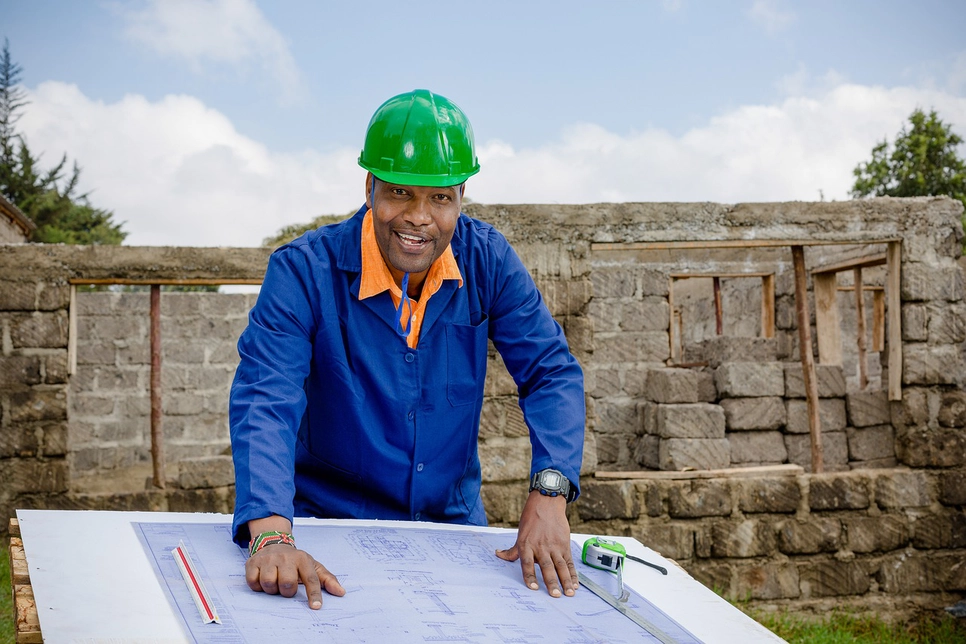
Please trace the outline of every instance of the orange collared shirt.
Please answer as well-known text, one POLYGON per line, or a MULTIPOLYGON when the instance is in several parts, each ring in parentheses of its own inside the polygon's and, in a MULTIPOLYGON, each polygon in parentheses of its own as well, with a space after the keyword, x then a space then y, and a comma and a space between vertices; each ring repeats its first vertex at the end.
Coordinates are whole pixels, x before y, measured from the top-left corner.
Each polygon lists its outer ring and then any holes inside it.
MULTIPOLYGON (((362 268, 359 298, 361 300, 389 290, 394 306, 398 309, 402 296, 401 288, 395 282, 383 258, 375 236, 371 208, 364 217, 361 236, 362 268)), ((407 341, 408 347, 416 349, 422 322, 429 299, 438 291, 444 279, 459 280, 459 286, 462 287, 463 280, 451 248, 448 244, 442 255, 431 265, 424 282, 420 300, 411 299, 412 311, 402 310, 401 324, 405 328, 406 317, 411 316, 411 324, 407 341)))

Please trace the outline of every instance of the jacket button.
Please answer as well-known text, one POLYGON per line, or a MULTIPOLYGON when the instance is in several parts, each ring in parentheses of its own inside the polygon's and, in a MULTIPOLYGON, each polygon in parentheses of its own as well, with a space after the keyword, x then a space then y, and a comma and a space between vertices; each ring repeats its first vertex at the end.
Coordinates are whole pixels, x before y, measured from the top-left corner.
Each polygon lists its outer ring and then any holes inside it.
POLYGON ((419 463, 416 468, 417 472, 422 472, 424 468, 424 464, 423 463, 419 463))
POLYGON ((414 516, 414 519, 418 521, 420 518, 421 514, 417 512, 414 516))
POLYGON ((415 412, 414 411, 410 411, 407 416, 409 420, 414 420, 415 416, 415 412))
POLYGON ((404 358, 407 363, 411 363, 413 362, 415 358, 414 354, 410 353, 406 353, 404 358))

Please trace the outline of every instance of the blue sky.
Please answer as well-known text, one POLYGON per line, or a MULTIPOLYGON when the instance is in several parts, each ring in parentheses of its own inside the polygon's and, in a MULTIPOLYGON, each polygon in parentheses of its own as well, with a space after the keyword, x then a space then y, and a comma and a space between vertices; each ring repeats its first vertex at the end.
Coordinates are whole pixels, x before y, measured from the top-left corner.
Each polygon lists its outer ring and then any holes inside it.
POLYGON ((19 124, 32 150, 51 163, 65 153, 83 166, 82 185, 95 205, 112 209, 134 245, 255 245, 285 225, 355 208, 363 198, 364 173, 355 163, 369 116, 386 97, 416 88, 429 88, 459 103, 473 122, 483 169, 468 185, 467 196, 484 203, 639 201, 774 201, 848 198, 852 170, 883 137, 892 140, 914 107, 933 108, 964 137, 966 129, 966 3, 955 1, 662 0, 613 2, 356 2, 236 0, 0 0, 0 36, 7 37, 31 101, 19 124))

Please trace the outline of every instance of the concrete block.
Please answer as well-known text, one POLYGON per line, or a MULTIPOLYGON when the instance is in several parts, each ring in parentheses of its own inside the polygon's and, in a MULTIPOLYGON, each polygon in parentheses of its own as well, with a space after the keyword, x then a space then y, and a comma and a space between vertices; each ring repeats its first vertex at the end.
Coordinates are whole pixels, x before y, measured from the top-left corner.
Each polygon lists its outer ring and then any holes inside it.
POLYGON ((633 525, 631 535, 643 544, 665 557, 675 560, 686 560, 694 558, 694 528, 680 523, 655 523, 647 522, 643 524, 637 522, 633 525))
POLYGON ((904 262, 902 267, 900 292, 902 301, 920 301, 935 300, 953 302, 957 302, 963 299, 964 285, 963 272, 957 264, 937 266, 919 262, 904 262))
POLYGON ((962 379, 964 371, 961 348, 956 345, 933 345, 922 343, 903 344, 903 368, 902 381, 903 385, 934 385, 938 384, 953 385, 958 385, 962 379))
MULTIPOLYGON (((838 398, 846 395, 846 381, 841 365, 830 365, 816 364, 815 367, 819 398, 838 398)), ((789 398, 806 398, 803 367, 800 363, 783 363, 785 382, 785 396, 789 398)))
POLYGON ((68 380, 68 364, 67 349, 44 355, 43 363, 44 369, 44 383, 53 385, 56 384, 67 384, 68 380))
POLYGON ((67 461, 61 458, 50 459, 28 458, 11 458, 4 459, 3 466, 0 470, 0 496, 12 497, 23 494, 61 494, 67 492, 68 488, 69 471, 67 461))
POLYGON ((960 429, 916 427, 897 429, 896 452, 900 462, 911 467, 935 467, 946 468, 962 466, 966 460, 966 437, 960 429))
POLYGON ((782 428, 786 423, 786 409, 783 398, 777 397, 759 397, 757 398, 733 398, 723 399, 720 404, 724 411, 727 430, 772 430, 782 428))
POLYGON ((792 519, 784 520, 777 525, 777 536, 778 548, 783 554, 790 555, 815 554, 822 552, 835 552, 843 542, 842 525, 839 519, 812 516, 808 520, 792 519))
POLYGON ((875 497, 877 505, 883 509, 897 509, 930 506, 936 499, 936 495, 933 489, 931 479, 925 472, 917 471, 892 471, 877 475, 874 480, 875 497))
POLYGON ((787 460, 787 451, 781 431, 763 431, 751 431, 731 432, 728 437, 730 444, 732 464, 781 464, 787 460))
POLYGON ((893 556, 892 560, 886 559, 879 568, 878 578, 880 591, 894 595, 908 595, 914 593, 960 592, 966 589, 966 566, 962 565, 962 553, 907 553, 903 552, 893 556))
POLYGON ((890 425, 875 426, 859 428, 847 427, 846 432, 848 443, 849 461, 873 461, 879 459, 895 459, 895 429, 890 425))
POLYGON ((63 310, 51 312, 37 312, 30 314, 17 314, 10 316, 10 340, 14 349, 33 348, 66 348, 68 321, 67 312, 63 310))
POLYGON ((627 455, 627 438, 620 434, 603 434, 599 433, 596 435, 597 455, 599 464, 614 464, 621 463, 627 455))
POLYGON ((634 267, 630 265, 615 265, 613 266, 596 266, 591 273, 591 281, 594 299, 619 298, 629 298, 637 295, 637 282, 634 267))
POLYGON ((732 511, 731 488, 729 479, 719 480, 696 480, 680 482, 676 482, 668 488, 668 513, 673 518, 695 518, 730 515, 732 511))
POLYGON ((14 423, 28 421, 67 420, 67 388, 63 386, 55 386, 48 388, 33 387, 27 390, 14 391, 9 394, 10 407, 9 412, 9 420, 14 423))
POLYGON ((770 562, 764 563, 736 564, 737 578, 735 593, 738 598, 748 598, 754 600, 769 600, 792 599, 799 597, 799 577, 797 565, 790 562, 770 562))
POLYGON ((758 519, 747 519, 742 521, 726 520, 719 520, 714 522, 711 529, 712 539, 711 546, 712 556, 722 558, 745 558, 767 556, 773 553, 775 549, 775 535, 773 527, 769 522, 758 519))
MULTIPOLYGON (((823 465, 826 472, 844 471, 848 469, 848 447, 847 436, 845 432, 822 432, 823 465)), ((809 434, 786 434, 784 438, 788 456, 788 462, 802 466, 806 472, 811 472, 811 438, 809 434)))
POLYGON ((42 360, 40 356, 32 355, 0 355, 0 387, 5 389, 26 387, 39 384, 44 380, 41 372, 42 360))
POLYGON ((907 303, 902 306, 901 313, 901 333, 903 342, 925 342, 928 338, 928 314, 926 304, 911 304, 907 303))
POLYGON ((711 439, 693 438, 670 438, 661 440, 659 444, 659 454, 660 470, 677 471, 689 468, 698 469, 722 469, 730 466, 730 450, 728 438, 711 439))
POLYGON ((724 398, 778 396, 784 395, 783 363, 773 362, 771 363, 726 363, 715 369, 715 382, 719 397, 724 398))
POLYGON ((938 415, 941 399, 940 393, 932 388, 914 387, 904 387, 902 391, 902 401, 890 402, 891 422, 897 429, 905 427, 922 426, 928 425, 932 419, 938 415))
POLYGON ((891 411, 886 390, 859 392, 851 393, 846 396, 847 416, 849 425, 856 427, 867 427, 891 423, 891 411))
POLYGON ((861 554, 876 552, 888 552, 903 548, 909 543, 910 531, 908 520, 904 514, 886 514, 879 516, 849 516, 843 519, 847 538, 847 548, 854 553, 861 554))
POLYGON ((638 402, 629 398, 610 398, 597 401, 595 408, 597 420, 595 427, 599 433, 624 434, 630 436, 640 432, 640 419, 638 413, 638 402))
MULTIPOLYGON (((666 298, 654 297, 649 297, 642 300, 618 301, 616 306, 609 307, 615 309, 618 316, 619 330, 630 332, 647 331, 667 331, 669 324, 669 306, 666 298)), ((613 300, 604 300, 604 302, 613 302, 613 300)))
POLYGON ((941 399, 941 406, 938 412, 937 418, 939 425, 943 427, 956 428, 966 427, 966 391, 958 389, 953 391, 943 392, 941 399))
POLYGON ((940 502, 944 505, 951 506, 962 506, 966 505, 966 472, 962 471, 953 471, 951 472, 942 472, 938 474, 939 497, 940 502))
POLYGON ((684 403, 713 402, 713 397, 709 400, 707 396, 709 391, 713 391, 713 386, 709 387, 709 381, 714 380, 710 373, 693 369, 671 368, 647 369, 645 392, 645 396, 648 400, 659 403, 684 403))
POLYGON ((858 561, 849 561, 825 560, 805 562, 799 566, 800 584, 803 599, 836 596, 863 595, 870 589, 871 579, 865 568, 865 564, 858 561))
POLYGON ((920 549, 960 549, 966 547, 966 515, 961 510, 951 509, 944 509, 937 513, 917 517, 913 524, 913 546, 920 549))
POLYGON ((870 505, 870 499, 869 480, 865 475, 833 473, 811 474, 809 478, 809 506, 812 511, 841 510, 860 510, 867 509, 870 505))
POLYGON ((640 291, 643 297, 654 296, 667 298, 669 291, 669 281, 668 276, 664 271, 660 270, 644 268, 640 268, 637 272, 637 278, 640 283, 640 291))
POLYGON ((655 363, 664 362, 670 357, 670 351, 669 338, 667 332, 651 332, 633 333, 622 332, 614 334, 596 334, 594 360, 602 364, 638 363, 647 362, 655 363))
POLYGON ((966 341, 966 307, 961 303, 955 304, 929 305, 928 332, 927 336, 929 344, 959 344, 966 341))
POLYGON ((716 368, 725 363, 740 362, 768 363, 777 361, 778 344, 775 338, 719 336, 711 338, 689 345, 688 350, 689 359, 697 362, 706 361, 712 369, 716 368))
POLYGON ((634 456, 634 460, 646 469, 660 469, 660 445, 661 439, 656 435, 650 433, 639 438, 635 448, 634 456))
POLYGON ((479 449, 482 477, 483 482, 506 481, 524 481, 529 478, 530 464, 530 448, 527 440, 515 439, 503 439, 479 445, 479 449))
MULTIPOLYGON (((846 420, 846 407, 845 400, 840 398, 819 399, 819 419, 822 432, 835 432, 844 430, 847 425, 846 420)), ((800 434, 809 432, 807 401, 802 399, 787 399, 785 402, 787 414, 785 431, 789 433, 800 434)))
POLYGON ((178 481, 180 489, 212 488, 231 485, 235 483, 232 456, 210 456, 184 459, 178 462, 178 481))
POLYGON ((582 521, 624 519, 636 519, 640 512, 640 503, 633 485, 629 480, 619 482, 590 482, 581 486, 581 495, 575 503, 577 513, 582 521))
POLYGON ((738 481, 739 491, 739 509, 746 513, 789 513, 794 512, 798 509, 801 499, 801 492, 797 477, 764 477, 766 478, 746 479, 738 481))
POLYGON ((690 404, 656 404, 655 417, 657 434, 662 438, 673 439, 679 438, 690 439, 724 439, 726 431, 724 411, 720 406, 708 403, 694 403, 690 404))

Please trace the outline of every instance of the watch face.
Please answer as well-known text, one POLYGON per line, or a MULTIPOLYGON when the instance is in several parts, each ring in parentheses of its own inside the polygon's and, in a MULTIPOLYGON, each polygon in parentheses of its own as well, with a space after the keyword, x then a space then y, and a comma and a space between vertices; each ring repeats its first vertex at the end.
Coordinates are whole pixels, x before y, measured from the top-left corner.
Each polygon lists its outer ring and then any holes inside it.
POLYGON ((551 488, 556 488, 560 486, 561 482, 561 476, 556 472, 548 472, 543 472, 541 479, 541 484, 551 488))

